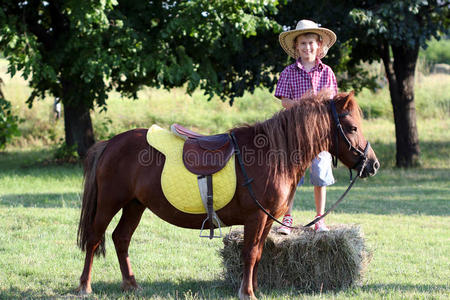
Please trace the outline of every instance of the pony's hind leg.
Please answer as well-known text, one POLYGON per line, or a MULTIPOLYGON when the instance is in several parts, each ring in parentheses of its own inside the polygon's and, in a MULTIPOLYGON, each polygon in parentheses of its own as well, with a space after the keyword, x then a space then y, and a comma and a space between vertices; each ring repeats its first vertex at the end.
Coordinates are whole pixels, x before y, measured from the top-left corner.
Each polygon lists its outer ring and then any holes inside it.
POLYGON ((80 284, 77 290, 80 294, 88 294, 92 292, 91 285, 91 276, 94 254, 101 254, 96 250, 100 247, 103 248, 101 251, 104 255, 104 234, 108 225, 112 219, 119 209, 104 211, 101 213, 96 213, 94 220, 91 226, 87 227, 87 236, 85 249, 86 253, 84 266, 80 280, 80 284))
POLYGON ((112 235, 122 275, 122 287, 123 291, 140 289, 139 285, 137 284, 132 270, 128 252, 128 250, 131 238, 140 221, 142 215, 146 207, 137 200, 133 198, 123 209, 121 218, 112 235))

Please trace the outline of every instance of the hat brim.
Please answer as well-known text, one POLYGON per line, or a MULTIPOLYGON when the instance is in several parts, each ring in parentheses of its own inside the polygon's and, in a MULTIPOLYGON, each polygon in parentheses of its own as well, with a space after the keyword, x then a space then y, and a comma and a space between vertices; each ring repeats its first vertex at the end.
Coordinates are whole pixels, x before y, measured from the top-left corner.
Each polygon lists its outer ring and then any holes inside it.
POLYGON ((322 45, 320 51, 317 55, 319 59, 323 58, 327 53, 329 49, 336 41, 336 36, 334 32, 328 29, 324 28, 313 28, 309 29, 299 29, 283 32, 279 36, 279 41, 281 46, 287 54, 295 59, 299 58, 294 49, 294 41, 297 36, 301 34, 310 33, 315 33, 322 37, 322 45))

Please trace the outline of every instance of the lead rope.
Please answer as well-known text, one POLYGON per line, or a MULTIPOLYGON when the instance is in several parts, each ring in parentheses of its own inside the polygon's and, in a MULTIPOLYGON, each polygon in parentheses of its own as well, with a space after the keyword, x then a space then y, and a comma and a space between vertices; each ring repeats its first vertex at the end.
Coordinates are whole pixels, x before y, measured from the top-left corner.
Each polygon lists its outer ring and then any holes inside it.
MULTIPOLYGON (((249 178, 245 169, 237 142, 233 131, 230 134, 233 143, 234 149, 235 154, 237 158, 245 181, 242 185, 247 187, 250 195, 260 209, 270 218, 279 224, 288 228, 296 229, 299 227, 289 226, 284 224, 271 215, 259 202, 256 198, 253 191, 251 184, 254 178, 249 178)), ((339 203, 343 200, 346 195, 350 190, 357 179, 363 173, 361 171, 351 182, 347 189, 335 203, 323 214, 320 217, 316 218, 309 223, 301 227, 307 227, 311 226, 315 224, 332 211, 336 208, 339 203)), ((367 161, 367 156, 363 162, 363 167, 361 170, 363 170, 367 161)), ((368 149, 366 145, 366 153, 368 149)))
POLYGON ((249 178, 245 169, 240 152, 240 150, 238 146, 234 132, 231 132, 230 134, 232 142, 233 142, 234 150, 235 154, 238 159, 239 164, 245 181, 242 185, 247 187, 250 195, 260 209, 268 216, 273 220, 283 226, 285 226, 292 229, 296 229, 297 227, 288 226, 284 224, 271 215, 259 202, 256 198, 253 191, 251 184, 253 180, 253 178, 249 178))

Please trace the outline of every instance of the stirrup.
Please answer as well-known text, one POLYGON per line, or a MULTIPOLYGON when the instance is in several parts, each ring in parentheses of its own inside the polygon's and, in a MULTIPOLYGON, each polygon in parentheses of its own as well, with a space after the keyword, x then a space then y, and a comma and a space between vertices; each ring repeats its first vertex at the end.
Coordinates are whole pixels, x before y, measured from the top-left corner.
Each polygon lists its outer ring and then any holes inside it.
MULTIPOLYGON (((214 213, 213 220, 214 224, 218 227, 219 231, 219 235, 213 235, 212 238, 209 234, 207 235, 202 235, 202 232, 205 230, 209 230, 209 228, 207 229, 204 228, 205 223, 209 220, 209 215, 203 222, 200 231, 199 237, 206 237, 211 239, 214 238, 221 238, 223 237, 221 229, 221 223, 220 221, 214 213)), ((214 231, 215 233, 215 230, 214 231)))

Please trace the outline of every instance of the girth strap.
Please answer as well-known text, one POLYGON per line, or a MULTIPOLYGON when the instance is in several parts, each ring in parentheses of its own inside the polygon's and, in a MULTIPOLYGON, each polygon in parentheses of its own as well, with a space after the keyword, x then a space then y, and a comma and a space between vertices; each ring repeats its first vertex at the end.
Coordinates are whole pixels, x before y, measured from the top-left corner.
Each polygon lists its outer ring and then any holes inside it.
POLYGON ((212 239, 214 235, 214 227, 213 220, 212 216, 214 212, 213 207, 213 194, 212 177, 211 175, 207 175, 206 177, 207 181, 207 213, 209 217, 209 222, 210 234, 209 238, 212 239))

